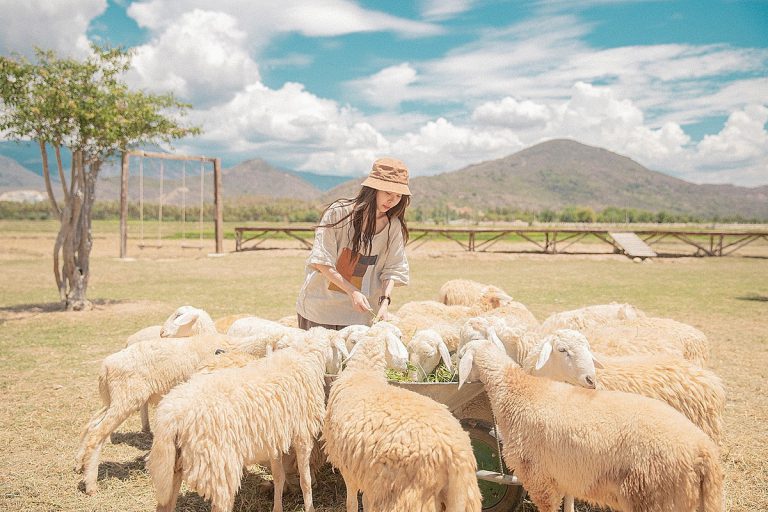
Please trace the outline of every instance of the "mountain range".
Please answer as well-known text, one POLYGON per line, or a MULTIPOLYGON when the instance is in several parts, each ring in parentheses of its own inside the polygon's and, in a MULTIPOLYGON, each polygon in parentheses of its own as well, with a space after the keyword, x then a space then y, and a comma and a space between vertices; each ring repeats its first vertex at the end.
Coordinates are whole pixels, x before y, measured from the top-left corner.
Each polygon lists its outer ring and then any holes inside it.
MULTIPOLYGON (((547 209, 558 210, 569 206, 586 207, 601 210, 609 206, 711 217, 740 215, 745 218, 768 219, 768 185, 752 188, 729 185, 698 185, 648 169, 631 159, 604 149, 588 146, 572 140, 557 139, 541 143, 500 159, 483 162, 433 176, 413 177, 410 183, 414 206, 431 208, 443 206, 481 210, 498 207, 538 211, 547 209)), ((247 198, 288 198, 326 203, 340 197, 353 197, 358 191, 362 177, 321 176, 276 168, 259 158, 246 161, 222 171, 223 194, 225 201, 238 201, 247 198)), ((42 178, 10 159, 0 157, 0 191, 24 188, 44 190, 42 178)), ((119 196, 119 176, 114 172, 103 172, 97 185, 98 200, 116 200, 119 196)), ((165 202, 180 204, 181 183, 179 177, 163 182, 165 202)), ((159 180, 146 176, 143 184, 145 201, 154 201, 159 195, 159 180)), ((186 200, 189 205, 199 196, 199 179, 188 179, 186 183, 186 200)), ((212 178, 208 173, 203 186, 212 191, 212 178)), ((130 195, 135 195, 136 181, 133 176, 130 195)))

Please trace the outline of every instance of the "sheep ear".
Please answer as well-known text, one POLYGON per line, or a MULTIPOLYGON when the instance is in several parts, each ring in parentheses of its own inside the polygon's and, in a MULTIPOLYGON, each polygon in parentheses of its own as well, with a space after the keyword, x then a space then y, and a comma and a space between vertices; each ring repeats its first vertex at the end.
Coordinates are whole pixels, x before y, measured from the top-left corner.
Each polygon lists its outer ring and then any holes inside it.
POLYGON ((487 332, 490 341, 498 348, 503 352, 506 353, 506 349, 497 334, 493 326, 488 326, 487 332))
POLYGON ((347 357, 342 361, 342 365, 345 365, 353 356, 358 349, 358 347, 362 344, 359 342, 357 343, 356 343, 348 353, 347 357))
POLYGON ((407 349, 401 340, 395 335, 388 332, 386 336, 387 344, 387 349, 392 356, 399 359, 407 361, 409 356, 407 349))
POLYGON ((350 354, 346 347, 344 340, 339 337, 334 337, 333 346, 337 352, 341 355, 341 359, 347 359, 350 355, 350 354))
POLYGON ((599 358, 598 358, 594 356, 596 355, 592 354, 593 363, 595 367, 596 368, 600 369, 604 369, 605 367, 604 365, 599 358))
POLYGON ((458 388, 460 389, 467 380, 472 369, 473 365, 473 359, 474 351, 468 349, 462 356, 459 362, 459 383, 458 388))
POLYGON ((442 359, 446 366, 449 371, 452 371, 452 366, 449 349, 445 343, 441 338, 437 346, 437 347, 442 359))
POLYGON ((543 344, 542 348, 540 352, 535 366, 535 370, 539 370, 545 365, 549 358, 552 352, 553 348, 552 341, 547 339, 543 344))
POLYGON ((173 320, 173 324, 176 326, 181 326, 189 324, 193 322, 198 318, 199 314, 196 312, 185 312, 173 320))

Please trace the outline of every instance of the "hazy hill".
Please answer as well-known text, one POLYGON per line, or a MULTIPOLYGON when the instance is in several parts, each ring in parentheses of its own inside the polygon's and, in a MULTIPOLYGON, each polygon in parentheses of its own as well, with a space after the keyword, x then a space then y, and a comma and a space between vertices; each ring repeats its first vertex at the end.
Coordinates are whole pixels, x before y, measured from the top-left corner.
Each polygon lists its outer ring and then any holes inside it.
POLYGON ((45 186, 43 178, 39 175, 29 170, 10 158, 0 156, 0 191, 18 190, 25 189, 30 190, 45 191, 45 186))
MULTIPOLYGON (((428 177, 416 177, 411 180, 411 189, 414 195, 414 206, 433 207, 442 204, 483 210, 488 208, 502 206, 530 210, 559 209, 569 206, 588 206, 598 210, 611 206, 677 213, 732 215, 737 212, 744 216, 768 219, 768 186, 751 188, 728 185, 696 185, 646 168, 631 159, 606 150, 589 146, 570 140, 552 140, 531 147, 506 157, 469 166, 459 170, 428 177)), ((359 178, 350 181, 326 193, 322 198, 347 197, 355 194, 359 186, 359 178)))

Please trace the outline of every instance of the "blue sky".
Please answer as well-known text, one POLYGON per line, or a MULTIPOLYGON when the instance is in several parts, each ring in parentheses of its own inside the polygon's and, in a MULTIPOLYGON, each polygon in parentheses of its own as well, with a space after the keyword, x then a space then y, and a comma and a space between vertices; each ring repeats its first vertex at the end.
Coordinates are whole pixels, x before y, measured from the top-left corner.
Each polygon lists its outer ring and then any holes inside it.
POLYGON ((222 157, 226 167, 257 156, 279 167, 329 174, 356 176, 365 174, 376 157, 389 154, 405 160, 414 175, 434 174, 509 155, 544 140, 566 137, 623 154, 650 168, 696 183, 729 183, 747 186, 768 185, 768 1, 662 1, 582 0, 524 1, 422 0, 418 1, 282 0, 143 0, 0 0, 0 54, 19 52, 30 56, 35 45, 76 56, 86 55, 89 41, 124 45, 136 51, 128 83, 151 92, 171 92, 194 105, 190 118, 205 130, 202 136, 175 143, 174 152, 222 157))

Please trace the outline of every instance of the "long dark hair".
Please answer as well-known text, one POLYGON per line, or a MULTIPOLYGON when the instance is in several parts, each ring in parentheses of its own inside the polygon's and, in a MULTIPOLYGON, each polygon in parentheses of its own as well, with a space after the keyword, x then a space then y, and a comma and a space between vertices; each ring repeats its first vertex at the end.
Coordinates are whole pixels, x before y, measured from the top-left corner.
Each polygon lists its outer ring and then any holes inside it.
MULTIPOLYGON (((330 209, 334 207, 343 207, 353 205, 352 210, 346 215, 335 222, 316 226, 324 228, 331 228, 350 223, 353 229, 351 238, 353 254, 370 254, 373 237, 376 232, 377 198, 377 190, 367 186, 362 186, 357 196, 353 199, 341 199, 332 203, 324 210, 323 215, 330 209)), ((405 218, 405 213, 410 202, 410 196, 404 194, 396 205, 385 213, 390 221, 390 228, 392 218, 396 216, 400 221, 404 245, 408 242, 409 234, 405 218)))

